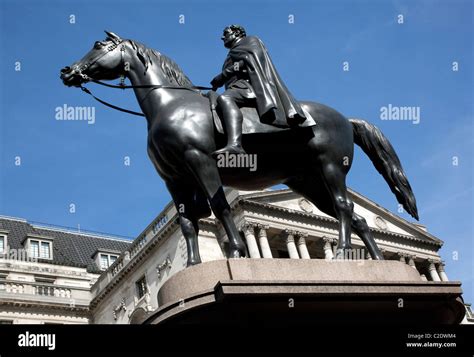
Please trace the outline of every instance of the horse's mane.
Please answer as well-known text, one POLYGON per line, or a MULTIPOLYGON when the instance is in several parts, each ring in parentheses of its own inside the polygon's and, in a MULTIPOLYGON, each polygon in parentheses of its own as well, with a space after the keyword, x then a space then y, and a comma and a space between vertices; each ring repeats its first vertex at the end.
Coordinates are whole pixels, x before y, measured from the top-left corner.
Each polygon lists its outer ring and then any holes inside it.
POLYGON ((160 66, 170 83, 174 85, 185 86, 192 86, 192 83, 188 77, 184 73, 181 69, 173 60, 157 51, 153 49, 149 48, 142 44, 138 42, 133 40, 129 40, 132 47, 135 51, 137 56, 145 67, 145 72, 147 71, 150 64, 152 64, 155 59, 160 66))

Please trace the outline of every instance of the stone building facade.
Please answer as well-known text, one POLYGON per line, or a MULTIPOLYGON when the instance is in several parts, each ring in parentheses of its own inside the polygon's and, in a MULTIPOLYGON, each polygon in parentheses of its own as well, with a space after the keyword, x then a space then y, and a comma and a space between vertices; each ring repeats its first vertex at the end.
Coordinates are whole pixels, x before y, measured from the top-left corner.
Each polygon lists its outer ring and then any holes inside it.
POLYGON ((90 314, 91 288, 108 266, 130 245, 130 241, 94 234, 75 232, 65 229, 35 225, 21 219, 0 216, 0 324, 90 324, 90 314))
MULTIPOLYGON (((187 255, 185 241, 179 229, 178 216, 174 205, 170 202, 151 224, 132 242, 103 237, 88 236, 88 244, 76 248, 88 250, 73 264, 68 264, 64 258, 58 266, 56 261, 27 263, 21 268, 19 264, 5 263, 0 258, 0 290, 3 283, 6 288, 0 291, 0 320, 11 320, 18 322, 46 323, 50 322, 123 324, 140 323, 159 307, 157 296, 160 288, 169 277, 186 267, 187 255), (38 284, 48 284, 53 290, 53 296, 47 302, 41 294, 32 293, 38 284), (13 286, 20 276, 15 275, 17 271, 23 274, 20 294, 13 286), (15 304, 15 300, 23 299, 27 296, 31 301, 22 305, 15 304), (33 311, 36 317, 30 317, 26 311, 33 311), (40 273, 26 271, 37 268, 40 273)), ((308 201, 288 189, 250 192, 246 191, 228 190, 226 194, 234 213, 234 218, 248 247, 248 256, 257 259, 285 258, 290 259, 332 259, 337 241, 338 229, 336 220, 324 214, 308 201)), ((357 213, 364 217, 386 259, 402 261, 417 271, 421 280, 448 281, 439 252, 443 242, 429 233, 424 226, 406 221, 357 193, 350 191, 357 213)), ((228 243, 223 227, 212 216, 200 221, 199 245, 203 262, 214 260, 225 259, 228 243)), ((353 235, 354 259, 370 259, 362 242, 357 236, 353 235)), ((54 233, 33 227, 36 233, 44 237, 52 237, 59 242, 66 233, 54 233)), ((86 235, 68 234, 68 239, 85 239, 86 235)), ((28 238, 22 238, 23 244, 31 240, 32 233, 23 232, 28 238)), ((2 219, 0 229, 8 230, 9 223, 2 219)), ((473 320, 468 308, 467 319, 473 320)), ((55 250, 55 255, 65 254, 55 250)), ((67 255, 72 254, 70 246, 67 255)))

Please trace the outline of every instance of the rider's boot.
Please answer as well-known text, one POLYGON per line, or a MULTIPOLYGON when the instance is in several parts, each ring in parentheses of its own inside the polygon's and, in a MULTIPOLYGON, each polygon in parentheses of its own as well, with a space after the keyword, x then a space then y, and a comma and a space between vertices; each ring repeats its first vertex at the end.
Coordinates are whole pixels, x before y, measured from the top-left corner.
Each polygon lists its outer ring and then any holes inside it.
POLYGON ((215 158, 221 154, 242 154, 246 155, 246 153, 242 146, 242 128, 243 116, 238 106, 234 103, 230 103, 226 101, 224 105, 221 105, 221 109, 223 114, 224 123, 227 135, 227 145, 223 148, 216 151, 211 154, 215 158))

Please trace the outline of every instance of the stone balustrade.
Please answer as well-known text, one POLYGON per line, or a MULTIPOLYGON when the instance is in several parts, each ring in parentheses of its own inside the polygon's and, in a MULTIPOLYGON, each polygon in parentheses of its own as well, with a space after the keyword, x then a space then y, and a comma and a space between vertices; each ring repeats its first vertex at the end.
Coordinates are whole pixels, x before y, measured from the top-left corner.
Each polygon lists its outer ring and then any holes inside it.
POLYGON ((30 282, 2 280, 0 283, 0 300, 5 299, 11 299, 14 295, 15 299, 35 301, 39 303, 46 302, 50 303, 54 302, 62 304, 86 304, 90 299, 90 292, 88 288, 82 287, 69 287, 57 285, 49 283, 30 282))

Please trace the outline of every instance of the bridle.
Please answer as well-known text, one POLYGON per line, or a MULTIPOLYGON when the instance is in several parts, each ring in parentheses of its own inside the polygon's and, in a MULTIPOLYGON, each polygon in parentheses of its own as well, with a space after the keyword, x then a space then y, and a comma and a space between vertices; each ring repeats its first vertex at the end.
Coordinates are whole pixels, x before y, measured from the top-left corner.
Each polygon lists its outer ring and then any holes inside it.
MULTIPOLYGON (((103 57, 113 51, 121 44, 122 44, 120 49, 121 51, 121 64, 123 67, 124 61, 124 55, 125 47, 123 43, 124 41, 121 39, 111 39, 112 43, 112 44, 107 47, 107 51, 104 52, 97 56, 91 61, 84 63, 82 66, 73 68, 73 71, 83 79, 86 81, 92 81, 93 79, 84 74, 83 71, 90 67, 100 60, 103 57)), ((121 76, 124 77, 123 73, 121 76)))
MULTIPOLYGON (((120 77, 120 81, 118 85, 109 84, 92 78, 83 73, 86 69, 90 67, 100 60, 104 56, 115 50, 120 44, 121 60, 121 68, 124 68, 125 63, 124 58, 125 47, 124 40, 120 38, 110 38, 112 44, 107 47, 107 51, 99 55, 91 61, 87 62, 79 67, 73 68, 74 73, 79 76, 84 80, 84 83, 91 82, 107 87, 117 89, 128 89, 145 88, 151 90, 144 96, 147 97, 150 91, 157 89, 173 89, 188 90, 200 93, 200 90, 210 90, 213 88, 200 86, 184 86, 162 85, 125 85, 125 75, 122 73, 120 77)), ((105 101, 93 95, 89 89, 85 87, 81 83, 79 87, 82 91, 92 96, 97 101, 106 106, 116 110, 135 115, 145 117, 143 113, 133 111, 116 106, 105 101)))

